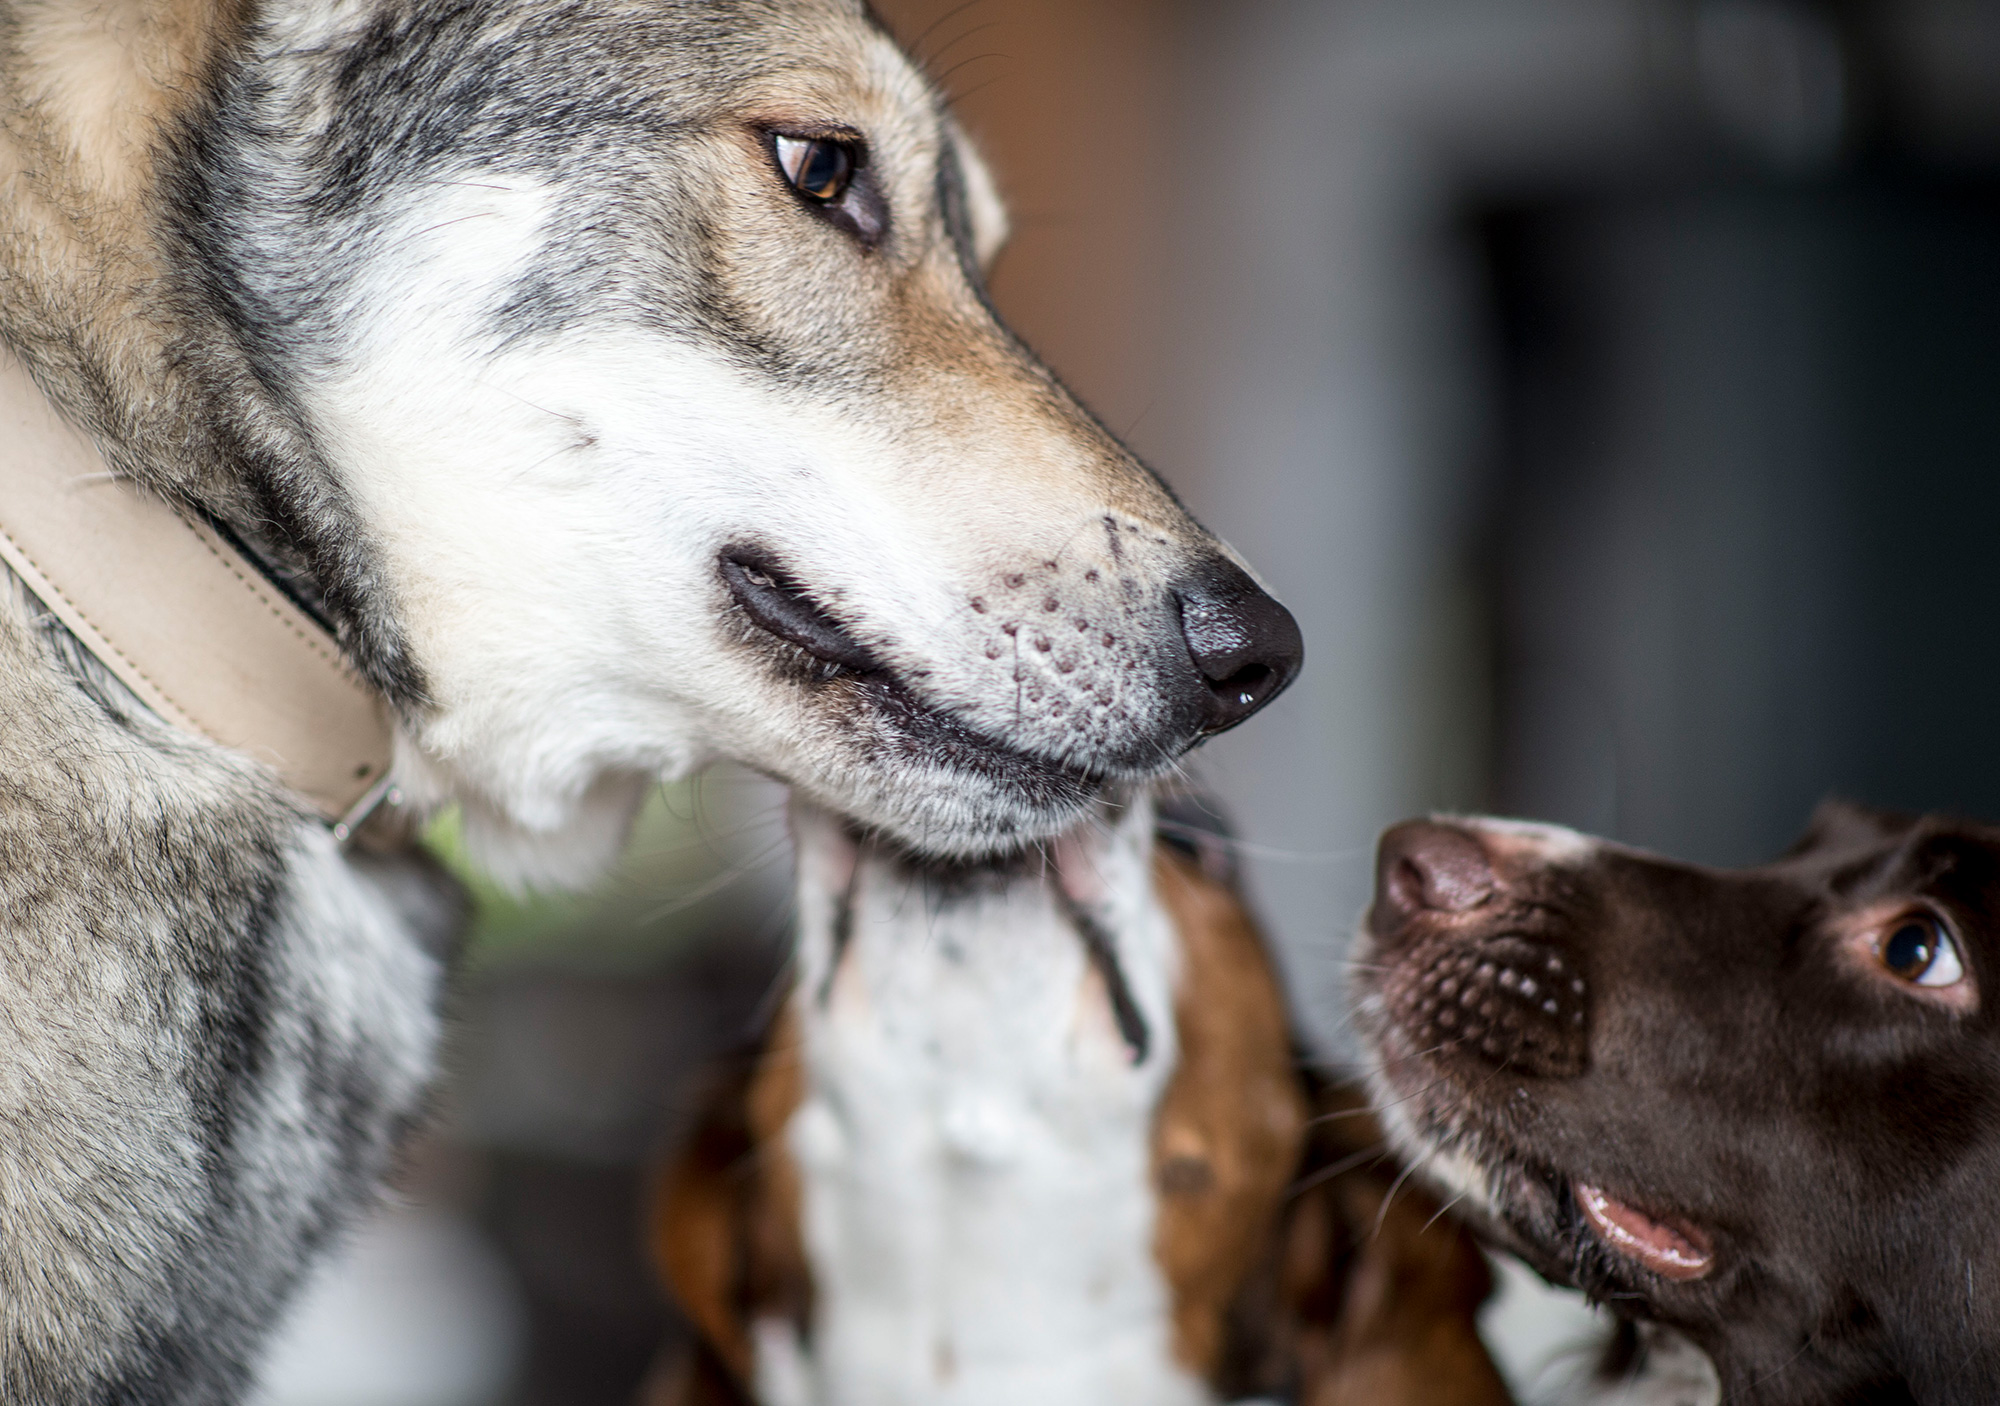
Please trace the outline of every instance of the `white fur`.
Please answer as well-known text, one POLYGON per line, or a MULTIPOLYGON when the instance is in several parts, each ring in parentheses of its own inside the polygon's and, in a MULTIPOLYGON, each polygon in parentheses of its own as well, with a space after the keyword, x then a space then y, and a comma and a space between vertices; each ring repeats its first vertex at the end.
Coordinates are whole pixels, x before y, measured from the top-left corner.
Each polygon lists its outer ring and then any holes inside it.
POLYGON ((1622 1379, 1584 1383, 1568 1401, 1573 1406, 1720 1406, 1721 1390, 1718 1373, 1704 1352, 1673 1329, 1648 1323, 1640 1328, 1645 1355, 1637 1371, 1622 1379))
POLYGON ((1642 1353, 1634 1371, 1612 1378, 1599 1370, 1617 1323, 1608 1310, 1591 1305, 1579 1291, 1551 1286, 1515 1258, 1498 1255, 1494 1266, 1500 1288, 1480 1313, 1480 1330, 1521 1406, 1719 1406, 1720 1386, 1715 1370, 1704 1354, 1678 1332, 1658 1325, 1640 1324, 1642 1353))
POLYGON ((1569 862, 1587 858, 1603 844, 1600 840, 1563 826, 1529 821, 1480 817, 1453 821, 1482 832, 1518 842, 1532 849, 1538 859, 1545 862, 1569 862))
POLYGON ((1151 1251, 1156 1208, 1149 1175, 1150 1119, 1176 1057, 1171 1010, 1174 952, 1170 923, 1153 898, 1149 874, 1150 807, 1134 806, 1096 848, 1107 925, 1155 1043, 1144 1065, 1133 1067, 1075 931, 1051 898, 1055 877, 1023 879, 953 904, 870 852, 858 857, 824 815, 799 815, 803 941, 795 1006, 804 1034, 808 1094, 786 1134, 805 1181, 804 1230, 816 1282, 815 1319, 799 1397, 782 1388, 784 1352, 760 1351, 760 1386, 770 1403, 1097 1406, 1102 1402, 1203 1403, 1209 1392, 1170 1356, 1168 1288, 1151 1251), (835 903, 853 874, 852 938, 822 1005, 835 903))
POLYGON ((416 804, 461 799, 470 842, 495 872, 526 883, 581 881, 615 854, 648 774, 682 775, 709 758, 675 703, 675 689, 705 638, 686 609, 697 524, 678 520, 656 482, 663 473, 708 467, 716 457, 702 431, 712 415, 770 421, 691 357, 676 367, 619 337, 571 355, 481 358, 473 326, 487 290, 505 285, 539 249, 546 192, 495 181, 434 195, 407 216, 401 258, 384 262, 372 297, 384 314, 365 322, 351 359, 316 386, 317 422, 380 534, 414 646, 433 679, 439 705, 399 748, 397 777, 416 804), (648 464, 629 447, 650 433, 685 449, 682 465, 648 464), (587 428, 577 402, 606 417, 645 408, 657 423, 587 428))

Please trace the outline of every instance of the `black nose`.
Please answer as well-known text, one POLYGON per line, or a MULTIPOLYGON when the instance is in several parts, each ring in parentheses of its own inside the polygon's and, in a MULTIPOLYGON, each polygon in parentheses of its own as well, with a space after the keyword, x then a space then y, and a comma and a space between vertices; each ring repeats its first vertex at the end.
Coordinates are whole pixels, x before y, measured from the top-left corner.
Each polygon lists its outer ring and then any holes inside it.
POLYGON ((1295 678, 1303 659, 1302 635, 1289 610, 1265 593, 1238 565, 1218 557, 1182 581, 1174 592, 1180 604, 1182 631, 1192 660, 1207 689, 1201 731, 1208 736, 1239 724, 1274 698, 1295 678))

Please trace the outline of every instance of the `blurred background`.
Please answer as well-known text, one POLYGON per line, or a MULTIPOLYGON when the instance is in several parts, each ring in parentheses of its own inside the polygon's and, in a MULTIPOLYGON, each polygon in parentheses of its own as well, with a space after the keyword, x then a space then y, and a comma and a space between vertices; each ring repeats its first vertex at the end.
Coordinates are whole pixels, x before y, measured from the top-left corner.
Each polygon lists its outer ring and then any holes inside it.
MULTIPOLYGON (((1255 566, 1305 626, 1306 672, 1265 715, 1196 755, 1243 834, 1253 887, 1322 1051, 1340 1058, 1339 952, 1369 887, 1372 837, 1396 817, 1431 809, 1497 810, 1563 822, 1708 862, 1746 864, 1780 850, 1824 795, 2000 819, 2000 749, 1986 735, 2000 684, 2000 471, 2000 5, 1965 0, 881 0, 876 8, 937 76, 1001 176, 1016 224, 992 290, 1014 327, 1255 566)), ((472 979, 459 1011, 443 1130, 413 1157, 399 1203, 313 1291, 267 1373, 266 1406, 444 1406, 627 1403, 673 1324, 638 1255, 646 1167, 686 1117, 704 1060, 747 1037, 781 960, 788 916, 780 798, 766 783, 724 771, 660 794, 616 883, 592 899, 520 904, 484 891, 472 979)))

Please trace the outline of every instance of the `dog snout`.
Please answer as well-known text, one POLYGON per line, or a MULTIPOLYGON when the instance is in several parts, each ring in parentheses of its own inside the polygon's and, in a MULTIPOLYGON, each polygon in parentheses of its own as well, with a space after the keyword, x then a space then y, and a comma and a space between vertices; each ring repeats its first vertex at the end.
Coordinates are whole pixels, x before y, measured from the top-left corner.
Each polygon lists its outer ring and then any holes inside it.
POLYGON ((1435 933, 1424 938, 1397 963, 1384 988, 1393 1017, 1416 1048, 1460 1055, 1528 1077, 1571 1079, 1588 1066, 1587 984, 1571 958, 1553 946, 1516 932, 1472 937, 1435 933))
POLYGON ((1223 558, 1214 559, 1176 585, 1182 635, 1201 687, 1200 732, 1208 736, 1234 727, 1264 707, 1290 684, 1303 662, 1302 634, 1289 610, 1261 589, 1243 569, 1223 558))
POLYGON ((1378 849, 1376 894, 1368 922, 1382 958, 1381 988, 1389 1014, 1415 1048, 1463 1056, 1530 1077, 1565 1078, 1581 1074, 1588 1061, 1587 1010, 1588 986, 1576 956, 1552 941, 1516 927, 1500 899, 1504 890, 1486 838, 1476 829, 1443 821, 1421 820, 1400 824, 1384 834, 1378 849))
POLYGON ((1484 845, 1476 836, 1454 825, 1427 820, 1402 823, 1386 832, 1378 845, 1374 926, 1379 936, 1423 912, 1452 914, 1470 911, 1486 903, 1498 889, 1498 881, 1484 845))

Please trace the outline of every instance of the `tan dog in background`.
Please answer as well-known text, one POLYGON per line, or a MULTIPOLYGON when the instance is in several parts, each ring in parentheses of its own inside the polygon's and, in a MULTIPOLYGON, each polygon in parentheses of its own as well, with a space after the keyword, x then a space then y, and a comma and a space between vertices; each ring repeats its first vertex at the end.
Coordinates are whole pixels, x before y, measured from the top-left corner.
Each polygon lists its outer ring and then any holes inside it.
POLYGON ((1281 989, 1265 946, 1231 881, 1225 844, 1182 804, 1156 837, 1152 807, 1141 800, 1009 867, 938 869, 853 837, 821 812, 798 811, 800 943, 793 989, 752 1062, 713 1096, 685 1151, 663 1174, 653 1239, 658 1263, 698 1333, 693 1346, 662 1365, 655 1406, 833 1403, 1203 1403, 1277 1395, 1308 1405, 1503 1406, 1509 1397, 1476 1332, 1475 1313, 1492 1288, 1482 1254, 1430 1196, 1394 1186, 1363 1098, 1300 1073, 1281 989))

